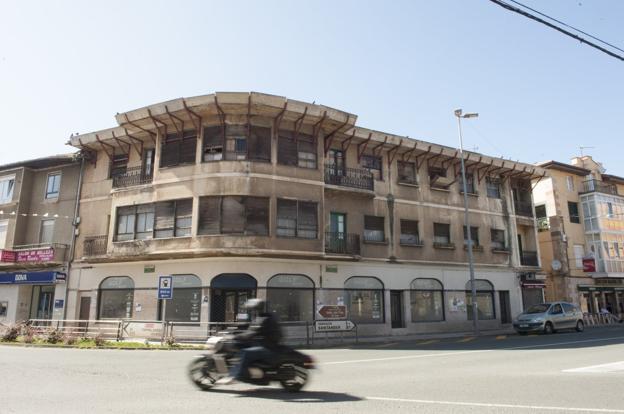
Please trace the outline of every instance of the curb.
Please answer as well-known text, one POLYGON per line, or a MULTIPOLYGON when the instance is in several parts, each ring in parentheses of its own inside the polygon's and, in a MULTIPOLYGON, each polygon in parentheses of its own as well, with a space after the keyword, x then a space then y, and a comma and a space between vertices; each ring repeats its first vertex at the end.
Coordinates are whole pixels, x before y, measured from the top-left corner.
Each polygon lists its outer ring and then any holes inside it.
POLYGON ((69 349, 92 350, 114 350, 137 351, 201 351, 206 348, 198 348, 172 347, 168 348, 146 347, 142 348, 132 347, 118 347, 106 346, 96 347, 98 346, 90 347, 83 347, 71 345, 57 344, 30 344, 14 342, 0 342, 0 346, 2 346, 32 348, 60 348, 69 349))

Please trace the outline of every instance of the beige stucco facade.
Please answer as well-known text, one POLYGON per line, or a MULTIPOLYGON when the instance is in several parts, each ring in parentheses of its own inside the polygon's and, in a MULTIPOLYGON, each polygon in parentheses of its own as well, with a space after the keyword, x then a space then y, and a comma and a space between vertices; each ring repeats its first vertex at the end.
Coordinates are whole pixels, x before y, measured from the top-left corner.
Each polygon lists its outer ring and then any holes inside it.
MULTIPOLYGON (((87 153, 80 204, 80 223, 74 264, 69 279, 68 318, 97 318, 102 315, 101 285, 109 277, 125 276, 131 278, 134 288, 130 318, 156 320, 159 316, 156 288, 159 275, 195 275, 201 280, 201 322, 213 321, 213 281, 222 274, 245 274, 255 278, 258 296, 266 295, 270 277, 280 274, 305 275, 314 283, 314 306, 344 302, 345 285, 351 277, 374 277, 382 283, 382 302, 375 295, 371 320, 360 324, 363 333, 398 334, 470 330, 471 324, 466 311, 466 290, 469 277, 463 231, 463 196, 459 190, 459 156, 456 149, 357 127, 355 115, 322 106, 256 93, 221 93, 177 100, 117 115, 118 128, 72 137, 71 144, 87 153), (191 228, 180 237, 120 240, 121 207, 191 199, 191 228), (200 211, 203 197, 261 197, 267 200, 266 234, 200 234, 205 212, 200 211), (270 131, 270 160, 251 160, 251 149, 238 160, 227 160, 229 139, 223 131, 223 159, 206 161, 206 128, 219 127, 225 132, 229 126, 264 127, 270 131), (434 306, 444 315, 441 321, 427 322, 413 320, 412 281, 417 278, 436 279, 443 287, 443 296, 434 306), (313 237, 283 236, 286 221, 277 207, 285 199, 315 206, 313 237), (314 158, 316 169, 301 161, 302 151, 298 150, 299 165, 284 165, 280 146, 283 133, 312 137, 314 149, 303 155, 314 158), (167 165, 169 136, 189 130, 195 135, 194 161, 181 165, 167 165), (429 166, 446 170, 447 189, 433 189, 429 166), (413 164, 415 175, 410 183, 399 182, 398 161, 413 164), (401 220, 417 221, 418 234, 403 244, 401 220), (367 155, 380 162, 376 180, 361 162, 367 155), (111 166, 116 157, 128 159, 119 178, 111 178, 111 166), (333 149, 339 151, 345 165, 328 167, 333 149), (153 171, 145 173, 146 152, 154 148, 153 171), (449 236, 434 235, 434 222, 449 226, 449 236), (381 227, 365 229, 366 216, 376 218, 381 227), (138 179, 128 184, 130 171, 142 170, 138 179)), ((478 228, 478 246, 474 252, 477 279, 487 280, 493 288, 483 293, 491 303, 493 313, 481 322, 484 329, 505 326, 523 307, 519 282, 521 274, 540 272, 536 225, 531 203, 530 180, 544 174, 542 168, 466 152, 467 171, 474 176, 474 191, 469 195, 470 225, 478 228), (494 247, 491 230, 503 231, 505 239, 494 247), (496 180, 498 195, 489 195, 486 182, 496 180)), ((250 145, 251 135, 236 137, 250 145)), ((139 213, 130 220, 145 220, 139 213)))
POLYGON ((592 212, 594 208, 589 208, 589 203, 595 203, 594 197, 624 200, 619 194, 624 194, 624 187, 621 178, 604 174, 604 168, 589 156, 573 158, 571 165, 552 161, 539 164, 548 171, 548 177, 536 183, 533 193, 537 211, 543 205, 544 218, 540 219, 539 241, 543 267, 548 275, 546 293, 546 300, 566 300, 580 305, 584 311, 597 313, 601 309, 609 306, 614 313, 622 313, 621 302, 624 306, 624 275, 621 271, 620 259, 624 257, 624 251, 618 248, 622 218, 616 214, 610 216, 592 212), (593 258, 596 262, 597 271, 583 271, 583 258, 593 258), (600 249, 592 248, 590 243, 595 237, 600 249), (605 249, 601 239, 608 240, 609 252, 605 249), (605 261, 609 261, 612 265, 608 270, 605 266, 605 261), (612 239, 616 247, 609 243, 612 239))
POLYGON ((0 183, 13 179, 11 187, 1 185, 5 197, 0 204, 0 236, 2 244, 2 257, 0 261, 0 301, 6 309, 4 315, 0 315, 0 323, 14 323, 31 318, 60 319, 64 318, 66 285, 65 281, 74 233, 73 224, 80 172, 80 164, 73 154, 68 154, 21 162, 0 167, 0 183))

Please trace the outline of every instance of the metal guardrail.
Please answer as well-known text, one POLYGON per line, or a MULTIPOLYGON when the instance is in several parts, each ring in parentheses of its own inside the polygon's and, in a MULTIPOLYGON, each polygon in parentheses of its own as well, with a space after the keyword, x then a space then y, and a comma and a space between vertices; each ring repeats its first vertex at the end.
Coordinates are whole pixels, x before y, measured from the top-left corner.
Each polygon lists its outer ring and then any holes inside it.
POLYGON ((583 318, 585 323, 587 326, 604 325, 619 323, 622 323, 623 320, 622 317, 609 313, 605 313, 593 314, 586 313, 583 318))
POLYGON ((100 235, 98 236, 89 236, 84 238, 83 245, 83 256, 92 256, 105 255, 107 252, 108 239, 108 235, 100 235))
POLYGON ((153 173, 145 173, 143 166, 136 166, 134 167, 128 167, 124 173, 119 174, 112 177, 113 181, 113 188, 121 188, 151 183, 153 179, 153 173))
POLYGON ((350 168, 339 168, 332 164, 325 164, 325 183, 328 184, 359 189, 373 191, 374 189, 374 178, 372 173, 366 169, 350 168))
MULTIPOLYGON (((228 328, 247 325, 246 323, 238 322, 201 322, 197 323, 189 322, 142 320, 123 319, 81 320, 65 320, 29 319, 26 324, 31 328, 34 335, 44 336, 54 330, 59 330, 64 336, 87 337, 94 337, 99 336, 107 340, 121 341, 126 340, 145 340, 155 342, 163 342, 171 340, 177 343, 204 343, 210 337, 228 328)), ((358 335, 357 324, 352 334, 344 332, 319 334, 315 332, 314 321, 294 321, 281 323, 285 343, 312 345, 316 341, 323 339, 327 342, 330 338, 343 340, 348 337, 353 337, 357 343, 359 337, 358 335)))

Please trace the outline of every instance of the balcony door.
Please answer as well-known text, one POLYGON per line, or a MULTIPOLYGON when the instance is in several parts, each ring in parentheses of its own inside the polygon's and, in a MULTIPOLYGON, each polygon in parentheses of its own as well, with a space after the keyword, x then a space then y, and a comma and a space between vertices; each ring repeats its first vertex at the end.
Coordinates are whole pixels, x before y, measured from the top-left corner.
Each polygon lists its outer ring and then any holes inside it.
POLYGON ((346 214, 342 213, 330 212, 330 233, 327 241, 330 251, 335 252, 346 252, 346 214))
POLYGON ((155 150, 153 149, 145 149, 143 152, 142 175, 144 177, 153 177, 154 157, 155 150))
POLYGON ((344 151, 335 149, 330 149, 328 155, 328 161, 330 168, 331 166, 331 171, 332 175, 337 176, 345 176, 345 156, 344 151))

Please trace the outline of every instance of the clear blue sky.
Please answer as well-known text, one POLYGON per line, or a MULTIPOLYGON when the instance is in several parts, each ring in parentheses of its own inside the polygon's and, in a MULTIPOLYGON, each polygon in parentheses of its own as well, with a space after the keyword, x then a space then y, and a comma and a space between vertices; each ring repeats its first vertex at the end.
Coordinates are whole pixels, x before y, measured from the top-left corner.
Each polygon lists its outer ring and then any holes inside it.
MULTIPOLYGON (((586 151, 604 164, 610 174, 624 175, 622 124, 624 117, 624 63, 530 20, 507 11, 486 0, 395 1, 99 1, 2 1, 0 17, 0 120, 2 127, 0 164, 69 151, 64 144, 72 132, 84 133, 116 125, 113 114, 169 99, 221 91, 259 91, 323 104, 358 114, 358 125, 449 145, 456 145, 457 135, 453 108, 480 112, 480 118, 466 122, 465 135, 466 147, 491 155, 529 162, 552 159, 568 162, 581 145, 597 147, 586 151)), ((624 48, 624 2, 617 0, 524 0, 529 5, 624 48)))

